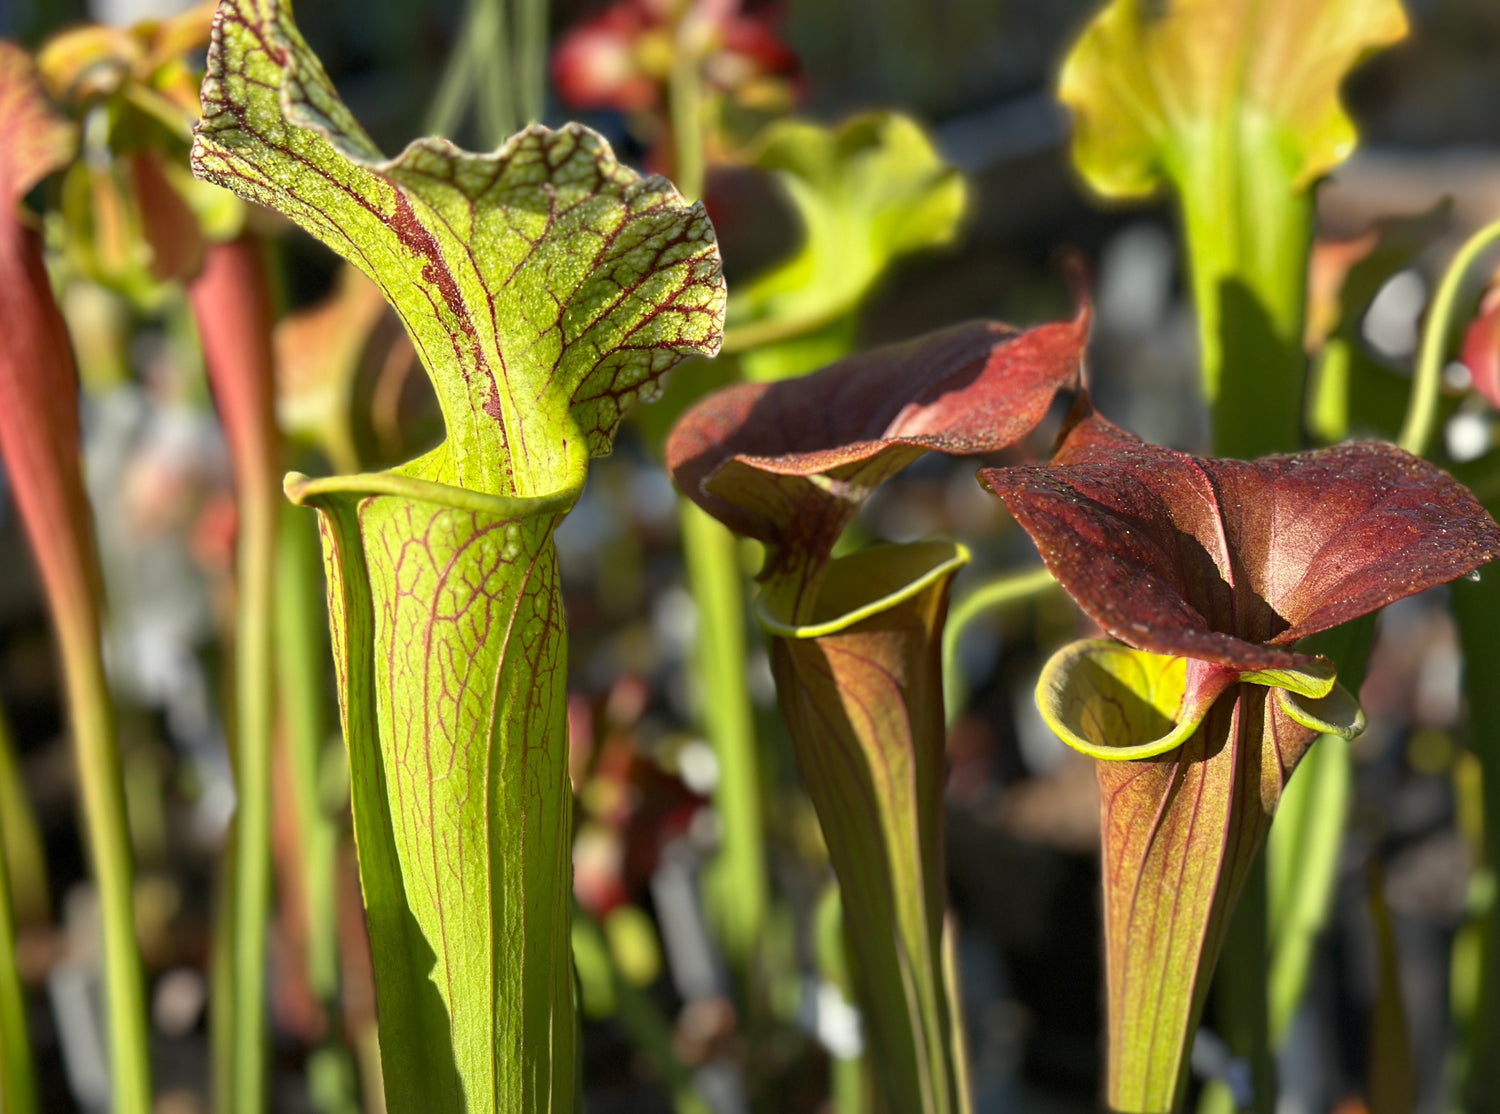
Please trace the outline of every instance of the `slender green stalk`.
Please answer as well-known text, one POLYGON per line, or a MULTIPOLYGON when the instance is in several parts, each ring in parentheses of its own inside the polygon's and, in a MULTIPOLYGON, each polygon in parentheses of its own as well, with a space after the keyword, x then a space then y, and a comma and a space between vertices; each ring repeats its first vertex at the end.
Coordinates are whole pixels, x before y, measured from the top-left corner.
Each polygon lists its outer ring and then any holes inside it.
POLYGON ((491 149, 497 148, 518 129, 513 80, 511 39, 504 0, 476 0, 477 6, 473 36, 467 44, 474 55, 474 68, 478 84, 476 107, 481 141, 491 149))
POLYGON ((300 870, 306 970, 310 987, 331 1023, 331 1034, 309 1062, 309 1098, 316 1110, 336 1114, 357 1109, 354 1064, 335 1022, 340 1012, 336 859, 340 832, 322 797, 324 758, 334 725, 327 683, 327 615, 322 586, 322 559, 316 519, 283 502, 277 535, 276 646, 278 695, 291 778, 300 870))
MULTIPOLYGON (((854 994, 848 959, 847 940, 844 929, 841 893, 837 881, 829 881, 814 910, 813 933, 816 962, 819 976, 839 989, 846 1001, 852 1002, 854 994)), ((874 1092, 868 1048, 849 1058, 830 1053, 830 1097, 833 1110, 840 1114, 870 1114, 874 1107, 874 1092)))
POLYGON ((1299 447, 1305 363, 1302 344, 1308 250, 1311 237, 1313 202, 1308 191, 1288 192, 1280 168, 1262 167, 1252 151, 1241 158, 1210 159, 1180 179, 1183 218, 1188 243, 1205 394, 1212 408, 1214 450, 1218 455, 1245 459, 1299 447))
POLYGON ((797 339, 836 323, 847 310, 842 307, 819 317, 772 317, 727 328, 721 355, 737 355, 759 348, 797 339))
POLYGON ((208 1013, 210 1059, 213 1069, 210 1074, 211 1109, 217 1111, 233 1111, 235 1084, 230 1066, 234 1059, 235 1014, 234 993, 235 896, 233 883, 236 858, 234 835, 232 827, 222 858, 223 867, 214 877, 210 947, 208 1013))
MULTIPOLYGON (((748 695, 744 592, 736 537, 687 498, 679 498, 679 518, 690 589, 698 607, 697 657, 705 732, 718 757, 720 772, 714 798, 723 825, 722 848, 712 876, 712 896, 727 955, 739 978, 747 979, 754 951, 763 931, 769 902, 753 709, 748 695)), ((705 168, 701 83, 696 54, 679 49, 672 76, 670 104, 677 186, 687 199, 697 198, 703 190, 705 168)))
POLYGON ((951 912, 945 917, 943 939, 943 973, 950 1011, 950 1033, 957 1086, 958 1114, 973 1114, 972 1084, 969 1066, 969 1051, 963 1005, 962 989, 958 966, 958 928, 956 919, 951 912))
POLYGON ((0 839, 9 874, 14 916, 18 923, 47 920, 50 912, 46 864, 41 836, 33 809, 20 774, 13 741, 4 711, 0 707, 0 839))
POLYGON ((238 517, 234 643, 234 754, 237 798, 233 846, 232 1028, 230 1073, 233 1111, 258 1114, 266 1109, 267 1050, 265 980, 271 885, 271 764, 274 694, 273 646, 278 517, 281 512, 279 441, 274 423, 269 281, 259 241, 247 237, 211 247, 203 271, 189 289, 209 377, 233 459, 238 517))
POLYGON ((706 160, 704 134, 704 100, 700 68, 703 62, 693 42, 694 20, 691 14, 680 23, 670 82, 669 98, 674 171, 673 179, 681 192, 690 200, 700 197, 703 191, 706 172, 706 160))
POLYGON ((24 993, 17 964, 16 947, 16 924, 11 899, 10 873, 7 854, 0 852, 0 1109, 9 1114, 34 1114, 37 1108, 34 1067, 26 1020, 24 993))
MULTIPOLYGON (((1248 1061, 1251 1071, 1251 1102, 1238 1109, 1258 1114, 1273 1114, 1277 1103, 1275 1066, 1271 1051, 1267 985, 1270 952, 1268 934, 1268 888, 1266 855, 1262 851, 1251 866, 1225 939, 1224 950, 1214 987, 1220 1032, 1237 1058, 1248 1061)), ((1214 1110, 1213 1101, 1207 1101, 1204 1110, 1214 1110)), ((1232 1103, 1226 1109, 1237 1109, 1232 1103)))
MULTIPOLYGON (((1500 667, 1500 642, 1494 635, 1500 620, 1500 575, 1487 570, 1478 582, 1456 582, 1451 590, 1464 653, 1464 688, 1469 706, 1469 746, 1479 765, 1477 823, 1482 860, 1492 880, 1500 873, 1500 690, 1494 682, 1500 667)), ((1474 996, 1475 1007, 1467 1036, 1466 1071, 1458 1092, 1476 1114, 1492 1114, 1500 1091, 1500 903, 1492 895, 1473 926, 1473 948, 1477 949, 1478 976, 1465 989, 1474 996)))
POLYGON ((308 940, 308 977, 314 992, 326 1008, 335 1008, 338 985, 337 925, 334 876, 338 831, 325 809, 319 793, 323 752, 334 726, 326 689, 327 619, 322 582, 322 557, 315 518, 284 502, 277 537, 276 648, 278 683, 293 777, 295 815, 305 888, 308 940))
POLYGON ((722 848, 712 874, 714 906, 727 955, 739 978, 746 977, 764 927, 769 900, 764 850, 764 831, 753 713, 746 684, 746 645, 743 590, 736 539, 728 530, 687 499, 679 501, 679 516, 690 587, 698 609, 698 674, 701 686, 704 728, 718 758, 721 772, 713 796, 722 822, 722 848))
MULTIPOLYGON (((427 117, 428 132, 453 138, 471 101, 475 107, 481 141, 495 148, 517 130, 515 87, 522 87, 522 97, 539 93, 541 86, 524 86, 519 55, 513 57, 504 0, 471 0, 427 117)), ((541 60, 534 74, 529 58, 524 80, 545 80, 546 21, 545 0, 526 0, 527 11, 522 13, 523 34, 537 34, 529 19, 540 18, 541 60), (543 9, 539 17, 528 9, 539 6, 543 9)), ((522 41, 521 50, 530 50, 534 45, 529 39, 522 41)), ((528 108, 525 113, 527 119, 534 119, 528 108)))
POLYGON ((972 621, 986 612, 1029 599, 1057 585, 1052 575, 1044 566, 1025 571, 1002 574, 977 588, 951 607, 943 634, 942 655, 945 705, 950 723, 957 715, 964 702, 963 683, 956 666, 956 651, 963 632, 972 621))
POLYGON ((424 130, 431 134, 452 138, 462 121, 465 110, 471 97, 474 80, 474 56, 469 47, 471 23, 475 12, 472 8, 450 53, 443 74, 429 110, 424 130))
POLYGON ((547 71, 549 5, 547 0, 520 0, 516 21, 516 53, 515 72, 519 117, 523 123, 539 122, 544 114, 547 71))
POLYGON ((270 820, 270 743, 274 677, 272 655, 276 554, 276 520, 280 502, 270 503, 263 491, 252 497, 242 492, 239 501, 241 513, 238 553, 235 663, 237 828, 235 872, 236 887, 234 961, 235 1007, 235 1109, 253 1114, 266 1109, 266 1026, 264 989, 271 883, 270 820))
POLYGON ((873 1093, 868 1058, 862 1055, 854 1058, 831 1057, 830 1080, 830 1098, 832 1109, 839 1114, 868 1114, 873 1105, 873 1093))
POLYGON ((148 1025, 144 979, 135 934, 133 894, 133 863, 113 707, 103 667, 97 618, 92 609, 78 601, 54 601, 54 616, 63 661, 91 861, 99 893, 104 945, 111 1082, 115 1114, 151 1114, 148 1025))
POLYGON ((1500 220, 1483 227, 1468 239, 1453 258, 1436 291, 1426 317, 1408 408, 1398 440, 1399 445, 1415 455, 1424 455, 1436 428, 1439 397, 1450 329, 1465 277, 1477 258, 1500 239, 1500 220))
POLYGON ((1278 1047, 1284 1039, 1304 992, 1317 938, 1326 923, 1331 906, 1351 790, 1352 766, 1348 742, 1326 734, 1315 742, 1283 795, 1268 841, 1267 854, 1270 885, 1270 925, 1271 959, 1269 990, 1269 1019, 1272 1047, 1278 1047))

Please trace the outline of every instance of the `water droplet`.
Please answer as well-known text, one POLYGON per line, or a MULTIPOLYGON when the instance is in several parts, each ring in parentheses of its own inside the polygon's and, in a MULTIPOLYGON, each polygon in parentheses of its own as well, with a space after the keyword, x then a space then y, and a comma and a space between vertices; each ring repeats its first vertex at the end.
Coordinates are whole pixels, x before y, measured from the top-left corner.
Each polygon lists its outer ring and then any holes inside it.
POLYGON ((1480 570, 1476 569, 1466 574, 1465 579, 1472 582, 1479 582, 1481 578, 1480 570))

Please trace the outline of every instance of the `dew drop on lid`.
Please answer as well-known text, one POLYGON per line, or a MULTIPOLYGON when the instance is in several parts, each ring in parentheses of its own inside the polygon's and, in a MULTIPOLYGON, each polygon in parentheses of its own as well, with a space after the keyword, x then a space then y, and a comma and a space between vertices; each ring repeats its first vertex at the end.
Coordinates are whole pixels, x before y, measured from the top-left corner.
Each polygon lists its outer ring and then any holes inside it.
POLYGON ((1475 569, 1464 575, 1465 579, 1472 582, 1479 582, 1481 578, 1481 574, 1479 569, 1475 569))

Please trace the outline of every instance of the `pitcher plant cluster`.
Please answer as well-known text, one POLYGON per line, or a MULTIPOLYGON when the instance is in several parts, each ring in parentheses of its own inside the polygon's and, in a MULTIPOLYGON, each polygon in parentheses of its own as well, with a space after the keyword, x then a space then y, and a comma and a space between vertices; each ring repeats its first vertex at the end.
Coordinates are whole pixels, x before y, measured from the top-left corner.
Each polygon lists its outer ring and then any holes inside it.
MULTIPOLYGON (((309 1103, 326 1114, 581 1110, 590 1022, 613 1017, 682 1112, 777 1108, 810 1087, 840 1114, 975 1110, 945 839, 949 725, 963 698, 953 646, 976 614, 1062 588, 1079 609, 1034 684, 1045 724, 1097 768, 1101 845, 1105 1104, 1127 1114, 1276 1109, 1276 1067, 1329 903, 1375 612, 1450 581, 1462 638, 1487 870, 1500 863, 1500 579, 1478 571, 1500 554, 1496 453, 1458 463, 1432 444, 1456 406, 1500 405, 1500 302, 1470 281, 1500 226, 1484 227, 1459 250, 1429 306, 1419 356, 1393 416, 1365 405, 1389 373, 1355 351, 1359 316, 1400 253, 1394 226, 1318 257, 1335 277, 1309 286, 1318 184, 1357 142, 1339 90, 1352 66, 1408 33, 1397 0, 1109 0, 1085 26, 1059 69, 1077 174, 1105 200, 1168 198, 1181 220, 1212 443, 1197 454, 1147 443, 1102 415, 1089 389, 1090 295, 1083 265, 1069 267, 1075 312, 1025 329, 978 319, 884 346, 861 347, 860 309, 901 258, 953 244, 971 204, 969 187, 911 118, 873 111, 828 127, 793 114, 804 78, 766 13, 730 0, 616 0, 547 46, 545 3, 473 0, 432 113, 437 134, 385 156, 341 98, 284 0, 219 0, 162 23, 67 30, 35 51, 0 45, 0 451, 54 625, 101 936, 107 1107, 123 1114, 157 1110, 121 735, 103 648, 108 577, 85 484, 79 410, 128 378, 131 321, 163 321, 199 358, 233 466, 233 505, 224 509, 223 703, 236 803, 219 862, 208 986, 213 1108, 251 1114, 277 1108, 272 1026, 289 1027, 279 966, 294 970, 309 1103), (599 709, 577 693, 557 534, 625 426, 670 474, 698 637, 690 671, 697 725, 713 753, 714 858, 691 892, 727 980, 733 1018, 709 1045, 690 1046, 654 991, 663 939, 640 894, 693 793, 628 742, 649 698, 623 681, 599 709), (949 600, 979 538, 875 537, 865 504, 921 457, 961 457, 1040 554, 949 600), (789 741, 797 800, 809 802, 815 903, 769 865, 771 735, 789 741), (770 235, 711 187, 719 173, 753 174, 776 191, 800 235, 780 256, 725 288, 734 247, 770 235), (797 1027, 809 938, 820 977, 858 1016, 858 1038, 816 1051, 797 1027), (326 300, 291 310, 280 266, 288 221, 339 257, 326 300), (565 106, 615 112, 644 154, 636 170, 589 126, 538 124, 548 74, 565 106), (1190 1083, 1195 1035, 1208 1021, 1235 1069, 1190 1083), (764 646, 780 720, 756 722, 747 674, 764 646), (1472 371, 1472 399, 1458 401, 1442 372, 1454 356, 1472 371), (418 365, 430 386, 425 435, 406 373, 418 365), (471 121, 494 149, 473 154, 449 140, 471 121), (727 1064, 738 1100, 704 1081, 727 1064), (648 779, 666 805, 637 808, 648 779)), ((50 913, 35 827, 0 720, 0 1110, 44 1110, 18 934, 50 913)), ((1500 1092, 1500 910, 1491 899, 1465 926, 1476 955, 1451 1090, 1485 1111, 1500 1092)), ((1372 1110, 1416 1109, 1398 1005, 1391 1055, 1369 1084, 1372 1110)))

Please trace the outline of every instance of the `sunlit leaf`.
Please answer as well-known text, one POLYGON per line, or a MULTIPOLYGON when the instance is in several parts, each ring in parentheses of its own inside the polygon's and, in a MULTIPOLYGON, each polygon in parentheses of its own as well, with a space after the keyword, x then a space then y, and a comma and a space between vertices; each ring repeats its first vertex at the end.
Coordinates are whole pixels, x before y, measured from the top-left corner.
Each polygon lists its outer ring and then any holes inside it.
MULTIPOLYGON (((737 286, 730 307, 728 344, 735 350, 751 349, 770 340, 788 340, 832 325, 854 309, 898 256, 952 242, 967 205, 967 187, 958 172, 944 163, 921 128, 907 117, 889 113, 859 116, 832 130, 806 121, 786 121, 770 126, 752 155, 752 164, 776 176, 802 223, 803 243, 790 259, 748 283, 737 286)), ((768 379, 788 372, 783 363, 766 363, 759 374, 753 352, 747 358, 747 375, 768 379)))
POLYGON ((1071 644, 1048 660, 1037 687, 1038 704, 1049 726, 1071 747, 1091 756, 1115 761, 1153 756, 1178 747, 1195 730, 1215 698, 1234 681, 1232 673, 1224 677, 1196 700, 1188 700, 1188 658, 1138 651, 1115 641, 1087 640, 1071 644))
POLYGON ((758 617, 773 640, 772 661, 781 705, 839 877, 854 965, 855 992, 871 1028, 872 1059, 893 1109, 942 1113, 966 1108, 953 1034, 960 1027, 947 998, 943 976, 941 811, 943 730, 940 638, 950 578, 967 555, 949 542, 875 547, 829 563, 838 536, 873 488, 928 451, 974 453, 1006 447, 1035 429, 1059 391, 1077 384, 1090 314, 1085 306, 1074 320, 1021 332, 979 321, 853 357, 802 379, 734 386, 707 397, 682 418, 667 441, 667 460, 677 486, 732 530, 768 543, 758 617))
POLYGON ((567 775, 565 628, 551 532, 579 493, 588 456, 608 451, 619 417, 685 355, 717 349, 725 297, 713 234, 700 206, 687 207, 669 183, 622 168, 602 139, 581 126, 527 129, 490 155, 470 155, 439 139, 418 140, 392 161, 380 156, 330 86, 320 65, 276 0, 226 0, 218 15, 192 160, 198 174, 287 214, 370 276, 396 309, 436 387, 448 438, 432 453, 392 471, 315 480, 289 476, 288 494, 322 512, 333 634, 352 775, 356 833, 376 970, 387 1106, 394 1113, 570 1110, 573 1105, 575 1024, 568 928, 570 797, 567 775))
POLYGON ((384 159, 333 91, 320 64, 273 0, 225 2, 203 95, 204 118, 197 132, 192 157, 197 174, 288 215, 368 274, 399 312, 436 387, 449 435, 445 446, 412 468, 423 477, 500 495, 543 495, 565 487, 588 454, 606 452, 619 419, 637 400, 653 398, 660 375, 689 353, 712 354, 718 348, 724 291, 712 230, 700 206, 688 207, 665 179, 641 176, 619 164, 601 136, 574 124, 554 132, 534 125, 488 156, 470 154, 441 139, 416 139, 395 159, 384 159))

